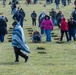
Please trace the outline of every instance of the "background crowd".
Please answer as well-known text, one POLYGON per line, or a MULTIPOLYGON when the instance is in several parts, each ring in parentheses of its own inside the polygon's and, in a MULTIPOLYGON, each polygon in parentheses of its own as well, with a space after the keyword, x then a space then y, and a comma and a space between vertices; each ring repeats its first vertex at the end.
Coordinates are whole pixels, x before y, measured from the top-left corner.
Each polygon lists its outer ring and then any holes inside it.
MULTIPOLYGON (((38 11, 32 10, 29 15, 30 15, 32 22, 32 26, 36 26, 34 27, 37 28, 37 23, 36 23, 38 19, 38 27, 40 27, 40 31, 39 32, 36 28, 32 35, 32 41, 35 42, 41 42, 42 40, 43 35, 47 36, 46 37, 46 42, 51 42, 52 40, 51 36, 52 38, 51 32, 54 31, 54 27, 57 26, 58 26, 58 28, 60 31, 60 37, 59 41, 62 42, 64 33, 65 33, 67 41, 68 42, 72 40, 72 36, 73 38, 73 40, 76 41, 76 7, 75 8, 71 13, 68 19, 68 21, 66 18, 64 12, 63 12, 60 10, 58 12, 53 8, 47 12, 49 12, 49 15, 48 13, 47 15, 45 10, 42 10, 42 11, 39 15, 38 17, 37 12, 38 11)), ((16 60, 14 61, 19 62, 19 55, 23 57, 25 59, 25 63, 28 59, 28 56, 23 54, 22 54, 20 50, 23 49, 21 50, 25 50, 25 52, 30 53, 28 50, 29 50, 28 46, 26 45, 26 41, 24 40, 24 36, 23 27, 24 23, 22 22, 26 21, 25 16, 26 18, 26 14, 21 6, 17 6, 17 4, 20 2, 17 0, 12 0, 11 5, 11 13, 13 21, 14 21, 12 25, 15 26, 14 29, 13 33, 13 37, 11 38, 15 38, 12 41, 12 45, 14 48, 14 49, 16 60), (17 30, 16 28, 17 26, 17 30)), ((5 17, 3 13, 1 13, 0 18, 0 41, 3 42, 4 42, 4 41, 5 34, 9 33, 7 31, 7 22, 10 21, 6 18, 8 17, 5 17)), ((56 9, 60 9, 60 5, 59 7, 60 3, 62 3, 62 5, 66 6, 67 3, 69 5, 71 2, 71 0, 46 0, 46 5, 50 4, 55 2, 56 8, 56 9)), ((6 0, 3 0, 3 5, 5 8, 6 4, 6 0)), ((31 2, 31 0, 27 0, 27 3, 30 4, 31 2)), ((38 3, 37 2, 37 0, 34 0, 34 4, 38 3)), ((74 6, 76 6, 76 1, 76 0, 74 2, 74 6)))

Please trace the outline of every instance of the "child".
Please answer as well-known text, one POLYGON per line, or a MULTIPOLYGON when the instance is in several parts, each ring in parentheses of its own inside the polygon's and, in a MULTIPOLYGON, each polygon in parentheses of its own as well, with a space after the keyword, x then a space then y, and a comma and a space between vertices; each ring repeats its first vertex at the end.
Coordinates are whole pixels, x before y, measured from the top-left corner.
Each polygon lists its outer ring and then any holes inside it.
POLYGON ((35 42, 41 42, 41 35, 39 31, 37 30, 39 29, 35 29, 35 30, 32 35, 32 41, 35 42))

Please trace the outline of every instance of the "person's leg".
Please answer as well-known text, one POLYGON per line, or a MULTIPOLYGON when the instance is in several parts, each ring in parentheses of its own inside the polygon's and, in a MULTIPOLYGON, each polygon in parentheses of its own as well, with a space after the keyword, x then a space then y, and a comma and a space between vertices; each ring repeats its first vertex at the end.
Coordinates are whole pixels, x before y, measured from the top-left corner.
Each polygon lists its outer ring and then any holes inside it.
POLYGON ((75 35, 75 31, 74 29, 72 33, 73 35, 73 40, 76 41, 75 35))
POLYGON ((22 18, 20 23, 21 27, 23 27, 23 20, 22 18))
POLYGON ((1 38, 1 42, 4 42, 4 35, 1 35, 1 36, 0 40, 1 38))
POLYGON ((20 49, 16 47, 14 47, 15 58, 15 62, 19 62, 19 55, 20 49))
POLYGON ((25 59, 25 62, 27 62, 28 58, 28 56, 20 51, 19 54, 19 55, 25 59))
POLYGON ((67 43, 69 41, 68 34, 67 30, 66 32, 65 30, 65 36, 66 34, 67 43))
POLYGON ((35 18, 34 24, 36 27, 36 20, 35 18))
POLYGON ((65 32, 61 30, 61 34, 60 41, 62 41, 64 33, 65 32))
POLYGON ((48 41, 47 38, 47 30, 45 30, 46 39, 46 43, 48 41))
POLYGON ((56 9, 58 9, 58 5, 56 3, 56 9))
POLYGON ((48 38, 48 42, 51 42, 51 30, 48 30, 47 33, 48 38))
POLYGON ((46 41, 49 42, 51 42, 51 30, 45 30, 46 37, 46 41))
POLYGON ((45 28, 41 27, 40 26, 41 34, 44 34, 44 29, 45 28))
POLYGON ((1 41, 1 34, 0 36, 0 43, 1 41))
POLYGON ((69 31, 69 41, 71 41, 72 35, 72 33, 70 29, 69 31))
POLYGON ((59 4, 56 4, 56 9, 59 9, 59 4))

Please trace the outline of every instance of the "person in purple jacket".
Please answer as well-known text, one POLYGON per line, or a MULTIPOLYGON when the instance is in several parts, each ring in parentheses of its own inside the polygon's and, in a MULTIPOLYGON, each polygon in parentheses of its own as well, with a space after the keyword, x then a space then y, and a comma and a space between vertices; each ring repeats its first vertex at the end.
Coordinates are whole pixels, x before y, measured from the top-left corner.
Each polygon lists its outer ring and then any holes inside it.
POLYGON ((51 42, 51 32, 53 29, 54 25, 52 21, 48 15, 46 15, 44 20, 43 20, 41 24, 44 29, 46 36, 46 42, 51 42))

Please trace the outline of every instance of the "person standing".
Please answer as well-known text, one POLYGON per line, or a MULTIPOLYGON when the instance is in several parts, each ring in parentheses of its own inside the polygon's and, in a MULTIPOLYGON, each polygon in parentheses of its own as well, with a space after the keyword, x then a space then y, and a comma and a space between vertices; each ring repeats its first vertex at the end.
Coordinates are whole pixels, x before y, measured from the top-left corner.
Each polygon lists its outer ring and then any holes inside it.
POLYGON ((73 36, 73 40, 75 41, 76 41, 76 36, 75 38, 76 30, 76 23, 74 19, 73 18, 72 16, 68 22, 69 28, 69 41, 71 41, 73 36))
POLYGON ((53 29, 54 25, 52 21, 48 15, 45 15, 45 19, 43 20, 41 24, 44 29, 46 37, 46 42, 51 42, 51 32, 53 29))
POLYGON ((55 0, 56 8, 57 9, 59 9, 60 0, 55 0))
POLYGON ((4 42, 5 33, 6 35, 7 33, 7 24, 3 18, 1 16, 0 19, 0 42, 4 42))
POLYGON ((11 14, 15 14, 16 12, 16 7, 17 7, 15 2, 12 2, 11 9, 11 14))
POLYGON ((66 6, 66 0, 63 0, 63 5, 66 6))
POLYGON ((17 11, 16 12, 13 16, 13 18, 12 16, 13 20, 18 20, 16 21, 20 22, 21 25, 21 22, 22 16, 20 14, 19 10, 17 11))
POLYGON ((60 26, 61 34, 60 41, 62 41, 64 33, 65 33, 67 41, 68 42, 69 41, 68 34, 68 23, 65 18, 62 18, 62 20, 60 24, 62 24, 60 26))
POLYGON ((7 6, 6 5, 6 0, 3 0, 3 7, 7 6))
POLYGON ((56 16, 57 24, 60 29, 60 24, 62 20, 62 19, 64 16, 63 12, 61 11, 59 11, 56 16))
POLYGON ((49 13, 49 17, 50 15, 53 22, 55 26, 56 24, 56 15, 57 15, 56 11, 52 8, 50 12, 49 13))
POLYGON ((42 35, 44 34, 44 29, 41 25, 42 21, 45 19, 45 15, 46 15, 45 11, 43 10, 39 16, 38 20, 40 29, 41 36, 42 35))
POLYGON ((35 26, 36 26, 36 23, 37 15, 35 11, 34 10, 31 14, 32 21, 32 25, 35 26))
POLYGON ((16 20, 12 23, 12 25, 14 29, 13 29, 13 34, 12 34, 12 45, 14 49, 14 53, 15 53, 15 62, 19 62, 19 56, 23 57, 25 60, 26 63, 28 59, 28 55, 23 53, 23 52, 30 53, 29 48, 27 45, 25 40, 24 32, 23 29, 20 24, 16 20), (21 50, 23 50, 21 51, 21 50), (22 52, 22 51, 24 51, 22 52))
POLYGON ((67 0, 68 5, 71 3, 70 0, 67 0))
POLYGON ((39 0, 37 0, 32 1, 34 2, 35 5, 38 1, 39 0))
POLYGON ((75 8, 72 12, 72 16, 75 21, 76 21, 76 6, 75 8))
POLYGON ((19 14, 21 15, 21 21, 20 24, 22 28, 23 26, 23 22, 25 17, 25 13, 23 9, 22 8, 19 10, 19 14))

